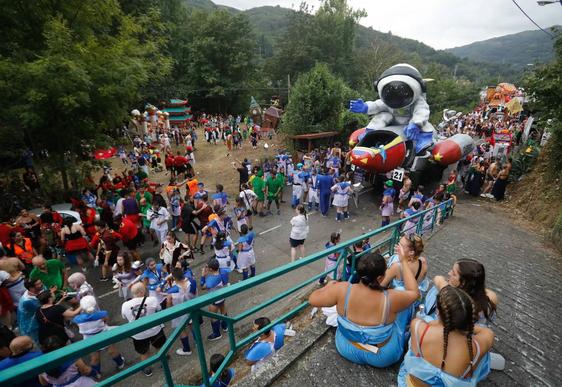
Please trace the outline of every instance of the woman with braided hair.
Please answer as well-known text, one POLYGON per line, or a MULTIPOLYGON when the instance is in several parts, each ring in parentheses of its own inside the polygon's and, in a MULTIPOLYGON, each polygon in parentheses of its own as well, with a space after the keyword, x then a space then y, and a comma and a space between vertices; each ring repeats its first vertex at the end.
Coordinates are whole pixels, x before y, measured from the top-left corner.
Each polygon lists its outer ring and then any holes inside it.
POLYGON ((407 268, 413 275, 418 285, 421 297, 397 316, 400 326, 405 327, 406 337, 407 339, 410 323, 420 302, 423 298, 429 287, 429 282, 426 278, 428 267, 428 263, 426 258, 421 256, 424 250, 424 244, 423 240, 420 236, 413 234, 405 235, 400 238, 398 245, 406 256, 407 260, 406 265, 395 255, 389 260, 388 267, 384 278, 381 282, 381 286, 386 287, 390 285, 394 290, 404 290, 405 286, 403 278, 403 272, 407 268))
POLYGON ((424 311, 425 315, 424 319, 429 320, 436 319, 437 306, 436 303, 436 296, 439 290, 448 285, 460 288, 470 295, 474 302, 476 307, 476 312, 478 316, 477 323, 484 326, 488 327, 494 317, 498 302, 498 298, 495 292, 485 287, 485 269, 483 264, 476 260, 472 259, 459 259, 448 273, 448 278, 441 276, 436 276, 433 281, 435 285, 427 294, 424 305, 424 311))
POLYGON ((494 335, 490 329, 475 324, 477 317, 477 310, 473 301, 467 293, 458 288, 448 285, 439 292, 437 297, 438 319, 428 323, 418 318, 413 320, 409 349, 400 368, 398 376, 398 386, 403 387, 420 382, 434 386, 452 386, 465 387, 474 386, 489 374, 488 353, 493 343, 494 335))
MULTIPOLYGON (((408 307, 419 297, 418 285, 411 270, 404 270, 403 277, 405 289, 401 291, 384 289, 381 284, 386 272, 386 261, 380 254, 370 253, 361 258, 357 265, 357 274, 360 282, 356 284, 345 282, 330 281, 324 288, 314 291, 309 298, 310 305, 317 307, 330 307, 335 305, 338 313, 338 328, 336 334, 336 347, 341 356, 357 364, 367 364, 379 368, 387 367, 399 361, 402 355, 405 343, 404 326, 400 326, 396 316, 408 307)), ((408 256, 400 244, 397 249, 402 265, 408 265, 408 256)))

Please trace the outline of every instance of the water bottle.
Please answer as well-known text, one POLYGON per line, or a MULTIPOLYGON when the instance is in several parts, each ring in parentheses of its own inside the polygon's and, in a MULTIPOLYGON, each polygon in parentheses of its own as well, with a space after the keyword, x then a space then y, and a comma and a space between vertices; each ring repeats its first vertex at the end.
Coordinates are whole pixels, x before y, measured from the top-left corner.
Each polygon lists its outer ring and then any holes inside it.
POLYGON ((419 307, 419 309, 416 315, 416 317, 421 318, 423 319, 425 315, 425 306, 422 304, 420 304, 419 307))

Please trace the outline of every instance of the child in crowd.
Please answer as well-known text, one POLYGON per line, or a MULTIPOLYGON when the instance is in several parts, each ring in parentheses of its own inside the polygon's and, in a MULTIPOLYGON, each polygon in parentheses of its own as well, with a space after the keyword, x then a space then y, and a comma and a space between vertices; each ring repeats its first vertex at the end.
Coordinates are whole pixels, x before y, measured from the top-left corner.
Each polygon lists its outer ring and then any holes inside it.
POLYGON ((256 272, 255 263, 255 258, 254 247, 253 249, 255 235, 253 231, 249 231, 247 224, 242 224, 240 228, 240 237, 237 243, 238 252, 238 256, 237 261, 238 268, 242 270, 243 280, 248 279, 248 269, 250 269, 250 277, 254 277, 256 272))

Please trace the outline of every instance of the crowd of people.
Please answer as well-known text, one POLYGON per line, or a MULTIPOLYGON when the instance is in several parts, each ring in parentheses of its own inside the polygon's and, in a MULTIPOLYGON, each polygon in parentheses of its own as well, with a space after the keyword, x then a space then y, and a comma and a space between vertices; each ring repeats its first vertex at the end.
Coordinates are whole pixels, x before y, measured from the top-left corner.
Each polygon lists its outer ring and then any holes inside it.
MULTIPOLYGON (((81 336, 83 340, 107 330, 112 317, 97 304, 96 283, 89 284, 83 274, 93 270, 100 273, 99 282, 112 281, 123 301, 120 317, 129 322, 192 299, 202 292, 214 292, 236 281, 256 276, 258 260, 254 251, 255 218, 270 216, 280 215, 286 198, 295 212, 290 221, 289 249, 292 261, 305 256, 305 242, 309 233, 309 213, 316 211, 326 218, 331 211, 337 223, 350 220, 348 205, 356 184, 364 178, 361 170, 352 171, 349 153, 338 143, 300 155, 298 161, 281 149, 272 159, 233 161, 232 166, 239 174, 239 192, 231 199, 219 183, 210 192, 194 168, 198 129, 208 143, 222 142, 229 151, 239 149, 246 140, 254 147, 264 134, 239 117, 206 116, 199 124, 134 138, 129 152, 122 146, 117 154, 126 171, 116 174, 107 166, 98 181, 88 179, 80 196, 73 200, 73 206, 80 216, 80 223, 62 216, 47 203, 38 216, 24 209, 14 221, 0 224, 0 316, 3 333, 0 343, 0 370, 62 347, 81 336), (193 271, 193 262, 208 250, 213 253, 200 274, 193 271), (159 248, 158 256, 141 259, 141 247, 147 243, 159 248), (150 178, 164 172, 169 178, 169 184, 154 183, 150 178)), ((382 367, 398 362, 410 336, 411 344, 400 373, 402 386, 407 375, 417 375, 416 367, 432 368, 436 377, 479 378, 494 335, 484 326, 493 317, 497 300, 489 290, 483 296, 484 270, 476 261, 481 278, 459 278, 462 262, 456 264, 456 281, 435 278, 436 291, 429 288, 427 260, 421 256, 424 247, 420 236, 431 226, 431 212, 420 222, 415 216, 405 223, 397 254, 388 261, 372 252, 361 257, 353 275, 350 261, 344 265, 346 283, 320 279, 326 286, 311 295, 311 305, 337 306, 339 325, 336 343, 341 355, 355 362, 382 367), (421 318, 410 322, 419 308, 421 318), (475 315, 482 317, 476 325, 471 319, 475 315), (432 294, 434 305, 427 305, 432 294)), ((435 207, 445 217, 447 199, 455 202, 458 183, 470 192, 475 172, 465 175, 462 165, 431 194, 421 186, 414 187, 407 174, 399 189, 391 180, 386 181, 381 206, 383 227, 397 217, 408 218, 423 210, 435 207)), ((89 362, 77 360, 41 374, 40 381, 51 384, 90 385, 102 377, 99 352, 92 354, 89 362)), ((283 336, 292 331, 282 324, 264 332, 244 355, 254 370, 283 346, 283 336)), ((148 358, 151 346, 159 350, 166 341, 164 325, 133 335, 133 347, 141 360, 148 358)), ((470 131, 478 118, 467 115, 450 124, 447 130, 470 131)), ((189 321, 175 353, 181 356, 192 354, 189 321)), ((227 327, 224 320, 212 319, 209 341, 220 340, 227 327)), ((491 191, 510 172, 497 163, 491 170, 491 191)), ((126 362, 117 345, 107 347, 116 369, 124 368, 126 362)), ((208 306, 211 312, 227 316, 226 300, 220 300, 208 306)), ((218 354, 211 356, 210 370, 216 371, 224 358, 218 354)), ((367 239, 353 247, 355 253, 371 251, 367 239)), ((219 376, 224 386, 235 376, 232 368, 219 376)), ((255 320, 255 330, 261 330, 271 323, 266 317, 255 320)), ((340 242, 340 235, 334 232, 325 247, 329 248, 340 242)), ((326 269, 335 267, 337 253, 326 259, 326 269)), ((186 323, 179 317, 170 323, 173 328, 186 323)), ((470 163, 479 165, 480 156, 474 154, 470 163)), ((152 375, 151 367, 146 367, 143 374, 152 375)))
POLYGON ((527 118, 499 113, 481 105, 472 112, 465 114, 458 114, 441 128, 441 134, 447 137, 459 133, 469 134, 474 138, 480 140, 474 152, 460 162, 457 171, 457 179, 456 183, 461 185, 466 194, 499 200, 505 199, 505 193, 512 167, 512 159, 510 154, 522 141, 527 118))

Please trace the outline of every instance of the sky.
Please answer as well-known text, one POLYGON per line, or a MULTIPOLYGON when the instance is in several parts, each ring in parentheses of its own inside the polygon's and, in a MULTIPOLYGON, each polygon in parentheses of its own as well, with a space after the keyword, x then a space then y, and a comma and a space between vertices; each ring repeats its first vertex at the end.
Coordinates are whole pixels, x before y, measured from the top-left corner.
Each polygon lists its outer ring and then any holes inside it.
MULTIPOLYGON (((354 9, 364 8, 369 15, 359 22, 363 25, 384 32, 390 31, 395 35, 417 40, 437 49, 451 48, 495 37, 524 31, 538 29, 524 15, 511 0, 347 0, 354 9)), ((540 7, 535 0, 516 0, 523 10, 540 26, 546 28, 555 25, 562 25, 562 6, 560 2, 540 7)), ((217 4, 227 5, 239 9, 246 9, 267 5, 279 5, 283 7, 297 9, 301 1, 297 0, 213 0, 217 4)), ((307 0, 308 4, 318 7, 319 0, 307 0)))

